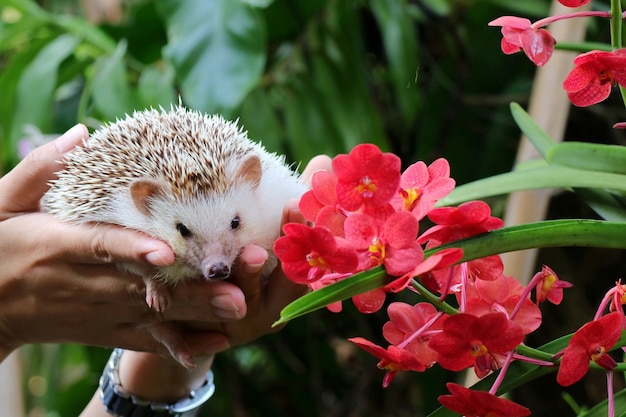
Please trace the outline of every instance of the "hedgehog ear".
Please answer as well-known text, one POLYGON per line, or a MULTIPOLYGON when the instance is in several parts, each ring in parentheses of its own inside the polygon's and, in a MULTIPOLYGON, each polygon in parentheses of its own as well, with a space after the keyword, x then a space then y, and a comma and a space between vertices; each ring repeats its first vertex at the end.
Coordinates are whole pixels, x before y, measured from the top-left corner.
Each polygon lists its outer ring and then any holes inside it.
POLYGON ((151 198, 157 195, 163 195, 164 193, 163 185, 156 180, 148 178, 141 178, 131 183, 130 190, 131 197, 137 209, 142 213, 146 215, 150 215, 150 202, 151 198))
POLYGON ((259 157, 254 154, 243 161, 237 171, 235 178, 251 183, 253 189, 257 187, 261 181, 262 173, 261 163, 259 157))

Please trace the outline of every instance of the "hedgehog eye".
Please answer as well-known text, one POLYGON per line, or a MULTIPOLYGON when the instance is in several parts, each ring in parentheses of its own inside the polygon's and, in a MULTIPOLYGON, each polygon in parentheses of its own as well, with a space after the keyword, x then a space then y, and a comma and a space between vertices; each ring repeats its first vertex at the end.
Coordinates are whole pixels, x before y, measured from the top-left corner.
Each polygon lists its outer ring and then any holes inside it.
POLYGON ((192 232, 183 224, 179 222, 180 223, 176 223, 176 227, 177 231, 181 234, 181 236, 185 238, 190 237, 192 236, 192 232))
POLYGON ((231 221, 231 223, 230 225, 233 230, 238 228, 240 225, 240 220, 239 216, 235 216, 231 221))

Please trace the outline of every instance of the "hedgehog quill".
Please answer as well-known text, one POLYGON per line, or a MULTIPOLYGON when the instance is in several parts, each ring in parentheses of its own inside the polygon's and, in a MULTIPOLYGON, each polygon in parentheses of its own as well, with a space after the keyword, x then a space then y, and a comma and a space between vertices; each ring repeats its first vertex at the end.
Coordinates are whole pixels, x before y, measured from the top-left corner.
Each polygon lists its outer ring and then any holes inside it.
MULTIPOLYGON (((171 266, 150 269, 127 263, 117 264, 119 268, 143 277, 146 287, 146 303, 157 311, 164 311, 169 305, 168 287, 187 279, 225 279, 230 275, 233 264, 242 249, 249 244, 255 244, 267 249, 271 256, 264 272, 269 273, 277 263, 271 252, 275 239, 279 236, 282 208, 288 200, 300 197, 305 190, 297 175, 285 162, 284 158, 269 152, 261 145, 250 140, 241 128, 217 115, 208 116, 179 105, 169 111, 151 109, 134 113, 93 133, 83 146, 68 154, 63 161, 64 166, 41 201, 42 208, 65 221, 83 223, 111 223, 137 230, 169 243, 177 258, 171 266)), ((153 331, 154 336, 169 348, 171 355, 186 367, 192 366, 193 360, 184 343, 167 323, 153 331)))

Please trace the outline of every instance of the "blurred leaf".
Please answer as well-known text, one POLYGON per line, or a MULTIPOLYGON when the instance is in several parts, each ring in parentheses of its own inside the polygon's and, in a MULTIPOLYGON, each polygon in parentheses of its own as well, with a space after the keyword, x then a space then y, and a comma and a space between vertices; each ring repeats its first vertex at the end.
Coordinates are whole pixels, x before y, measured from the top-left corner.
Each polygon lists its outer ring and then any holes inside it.
POLYGON ((626 174, 626 146, 598 144, 582 142, 569 141, 557 144, 548 150, 545 157, 548 163, 558 165, 585 170, 621 174, 626 174))
POLYGON ((82 18, 70 15, 50 15, 48 19, 49 22, 74 35, 83 41, 97 47, 103 51, 101 52, 112 53, 116 48, 116 42, 108 36, 100 29, 82 18))
POLYGON ((166 23, 168 35, 168 42, 163 51, 164 56, 171 61, 181 85, 186 104, 193 108, 209 113, 221 113, 228 118, 240 104, 248 92, 258 84, 265 62, 265 50, 266 36, 264 23, 258 10, 247 5, 240 0, 188 0, 183 2, 172 0, 159 0, 157 4, 166 23))
MULTIPOLYGON (((607 399, 597 404, 590 409, 579 414, 578 417, 604 417, 608 415, 608 404, 607 399)), ((623 413, 621 414, 615 414, 619 416, 623 416, 624 414, 623 410, 626 410, 626 389, 623 389, 614 394, 614 410, 618 413, 623 413)))
POLYGON ((43 132, 49 131, 52 125, 54 96, 57 80, 58 67, 66 58, 72 54, 78 42, 77 38, 68 34, 64 34, 51 41, 39 51, 37 55, 24 69, 19 78, 15 99, 15 107, 13 115, 13 122, 10 137, 11 143, 15 146, 18 140, 23 134, 24 125, 31 124, 37 126, 43 132))
POLYGON ((156 107, 161 106, 164 108, 168 108, 170 104, 178 102, 177 101, 174 85, 175 74, 171 66, 165 62, 159 62, 146 67, 141 74, 138 83, 138 92, 140 104, 140 108, 156 107))
MULTIPOLYGON (((396 99, 402 115, 404 125, 411 128, 416 119, 421 96, 416 81, 418 76, 419 64, 418 60, 419 52, 418 37, 414 28, 415 24, 407 10, 409 4, 405 1, 397 1, 375 0, 370 3, 381 31, 387 58, 389 62, 389 69, 396 99)), ((446 3, 439 0, 432 3, 446 3)))
POLYGON ((568 188, 572 187, 583 188, 595 188, 604 189, 608 188, 621 191, 626 191, 626 175, 582 170, 560 166, 547 166, 510 172, 475 181, 455 188, 449 195, 439 200, 437 206, 455 205, 463 202, 522 190, 548 188, 568 188))
POLYGON ((127 76, 125 56, 126 52, 126 42, 121 41, 112 55, 104 56, 99 59, 95 64, 95 73, 91 85, 91 92, 95 107, 105 120, 110 121, 130 113, 139 107, 137 99, 128 82, 127 76))
POLYGON ((532 118, 518 103, 511 103, 510 106, 511 112, 516 122, 522 131, 529 139, 540 154, 545 158, 547 153, 556 143, 532 118))

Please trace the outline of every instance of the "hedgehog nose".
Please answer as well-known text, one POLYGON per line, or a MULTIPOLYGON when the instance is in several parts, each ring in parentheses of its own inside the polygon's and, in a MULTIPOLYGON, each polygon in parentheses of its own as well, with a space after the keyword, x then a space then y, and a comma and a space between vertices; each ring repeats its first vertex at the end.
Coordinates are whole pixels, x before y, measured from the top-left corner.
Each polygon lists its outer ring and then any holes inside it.
POLYGON ((227 278, 230 274, 230 267, 223 262, 220 262, 213 264, 208 268, 207 273, 207 278, 213 280, 223 279, 227 278))

